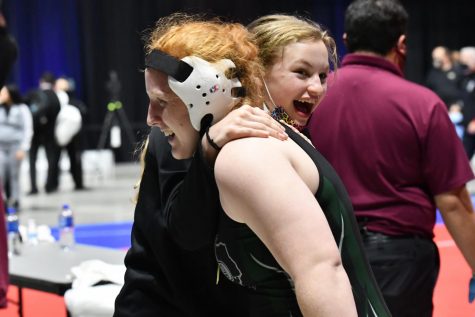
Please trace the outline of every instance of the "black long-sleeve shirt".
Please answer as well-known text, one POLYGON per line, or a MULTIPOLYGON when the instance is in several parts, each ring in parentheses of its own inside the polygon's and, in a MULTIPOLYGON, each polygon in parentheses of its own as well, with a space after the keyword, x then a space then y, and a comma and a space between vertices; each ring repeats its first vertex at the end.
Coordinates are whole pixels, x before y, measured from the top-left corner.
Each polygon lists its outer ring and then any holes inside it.
POLYGON ((154 128, 151 132, 145 159, 145 168, 141 182, 132 231, 132 245, 126 256, 125 262, 127 269, 125 276, 125 284, 116 301, 115 316, 247 316, 246 312, 239 311, 246 308, 246 290, 231 284, 223 277, 216 286, 217 265, 214 255, 214 237, 216 232, 217 216, 216 208, 219 204, 218 192, 213 180, 213 173, 203 160, 199 151, 191 160, 175 160, 171 155, 171 150, 166 138, 159 130, 154 128), (238 301, 244 304, 239 307, 229 304, 238 301))

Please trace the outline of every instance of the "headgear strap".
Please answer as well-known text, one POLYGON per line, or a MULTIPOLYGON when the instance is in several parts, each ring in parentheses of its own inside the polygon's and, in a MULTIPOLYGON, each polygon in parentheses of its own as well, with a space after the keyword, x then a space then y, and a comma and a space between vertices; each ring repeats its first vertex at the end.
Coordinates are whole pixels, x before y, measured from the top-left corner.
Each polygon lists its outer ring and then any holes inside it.
POLYGON ((189 76, 193 72, 193 67, 188 64, 187 63, 159 50, 153 50, 146 56, 145 61, 145 66, 152 68, 156 70, 161 71, 174 78, 180 82, 184 82, 189 76))

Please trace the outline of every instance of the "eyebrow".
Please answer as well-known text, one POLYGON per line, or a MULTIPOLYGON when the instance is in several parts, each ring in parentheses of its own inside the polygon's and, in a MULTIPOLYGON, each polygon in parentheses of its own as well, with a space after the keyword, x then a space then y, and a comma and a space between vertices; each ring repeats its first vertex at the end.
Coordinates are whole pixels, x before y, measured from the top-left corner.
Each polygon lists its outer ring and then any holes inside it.
MULTIPOLYGON (((294 61, 294 64, 300 64, 298 63, 305 65, 306 67, 313 68, 319 68, 318 65, 314 65, 311 63, 305 60, 301 59, 294 61)), ((330 66, 328 62, 324 64, 324 71, 328 71, 330 70, 330 66)))
POLYGON ((314 68, 314 65, 305 60, 297 60, 296 63, 301 63, 308 67, 313 68, 314 68))
POLYGON ((166 97, 165 94, 159 94, 152 91, 148 91, 148 89, 146 92, 149 98, 152 99, 158 99, 166 101, 164 98, 166 97))

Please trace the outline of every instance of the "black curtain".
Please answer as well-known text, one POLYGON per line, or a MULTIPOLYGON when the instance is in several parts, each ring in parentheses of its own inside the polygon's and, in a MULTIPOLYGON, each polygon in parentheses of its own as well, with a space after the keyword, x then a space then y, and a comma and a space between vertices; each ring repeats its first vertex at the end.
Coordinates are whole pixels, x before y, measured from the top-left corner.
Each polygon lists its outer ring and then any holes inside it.
MULTIPOLYGON (((117 71, 121 84, 120 99, 123 105, 123 111, 131 123, 134 134, 139 141, 148 130, 145 124, 148 102, 145 92, 143 74, 143 43, 141 39, 144 30, 152 27, 157 19, 176 11, 217 15, 225 19, 246 24, 261 15, 280 12, 301 14, 319 22, 329 29, 337 41, 340 56, 346 54, 342 41, 344 11, 351 0, 237 0, 231 1, 210 0, 4 0, 4 8, 7 20, 12 21, 11 30, 20 44, 20 56, 11 80, 23 83, 24 90, 26 83, 35 84, 41 71, 53 68, 57 75, 64 74, 74 76, 80 89, 80 97, 85 101, 89 112, 86 124, 87 148, 96 148, 107 112, 107 105, 112 97, 106 86, 111 70, 117 71)), ((401 0, 410 15, 408 30, 408 58, 406 68, 406 78, 422 84, 430 64, 430 54, 433 46, 444 45, 452 49, 475 44, 475 18, 475 5, 473 0, 401 0)), ((130 144, 123 132, 123 145, 116 153, 117 161, 130 160, 137 144, 130 144)))
POLYGON ((457 50, 465 46, 475 46, 475 1, 471 0, 454 0, 450 1, 442 0, 403 0, 402 2, 409 14, 408 37, 408 58, 405 71, 406 77, 410 80, 423 84, 431 64, 431 52, 433 48, 440 45, 445 46, 452 50, 457 50))

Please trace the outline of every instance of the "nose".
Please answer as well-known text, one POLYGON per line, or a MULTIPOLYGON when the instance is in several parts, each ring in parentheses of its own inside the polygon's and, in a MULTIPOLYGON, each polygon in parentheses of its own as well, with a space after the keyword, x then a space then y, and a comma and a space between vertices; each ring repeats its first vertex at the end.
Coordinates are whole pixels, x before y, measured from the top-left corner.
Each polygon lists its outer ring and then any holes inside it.
POLYGON ((151 104, 149 104, 147 116, 147 124, 150 126, 158 126, 163 125, 162 115, 163 111, 163 107, 157 106, 155 106, 151 104))
POLYGON ((322 83, 317 73, 316 75, 309 79, 309 81, 307 89, 309 95, 313 98, 317 98, 324 94, 326 90, 326 89, 322 83))

